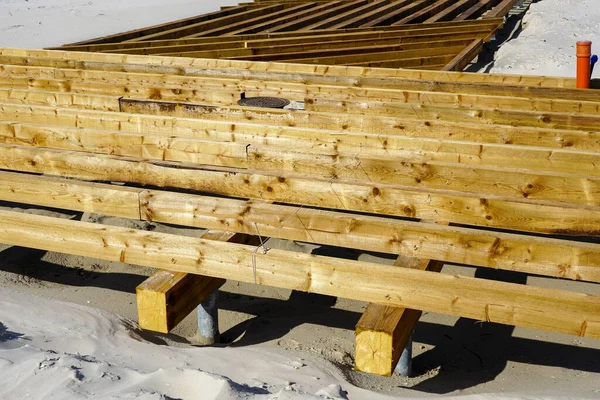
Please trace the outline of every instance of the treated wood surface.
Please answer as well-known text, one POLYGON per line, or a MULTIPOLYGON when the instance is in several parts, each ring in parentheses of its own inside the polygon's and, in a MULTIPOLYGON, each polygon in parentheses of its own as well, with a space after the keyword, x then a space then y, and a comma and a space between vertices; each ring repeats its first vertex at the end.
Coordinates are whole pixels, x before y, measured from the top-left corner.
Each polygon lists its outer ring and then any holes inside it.
MULTIPOLYGON (((418 321, 423 311, 372 303, 369 303, 356 326, 355 353, 355 368, 360 371, 385 376, 392 376, 404 349, 407 345, 418 321)), ((441 272, 443 266, 443 262, 429 259, 401 256, 396 259, 393 265, 400 268, 407 268, 425 271, 441 272)))
POLYGON ((255 251, 255 247, 131 229, 115 227, 5 211, 0 211, 0 241, 7 244, 92 257, 152 267, 274 286, 390 305, 461 316, 480 320, 548 330, 588 337, 600 338, 600 297, 586 294, 428 272, 377 264, 290 252, 271 249, 265 254, 255 251))
MULTIPOLYGON (((173 272, 165 270, 158 270, 136 288, 136 297, 139 326, 143 329, 164 333, 168 333, 174 328, 202 302, 212 293, 224 284, 226 280, 207 276, 190 274, 183 272, 173 272)), ((208 231, 201 235, 201 239, 235 243, 253 244, 249 236, 232 232, 220 231, 208 231)))
MULTIPOLYGON (((533 273, 577 280, 600 281, 600 250, 594 244, 458 227, 444 227, 436 224, 360 215, 349 216, 345 213, 292 206, 270 204, 266 202, 239 200, 84 182, 70 179, 2 172, 0 176, 0 200, 28 204, 86 212, 93 212, 133 219, 138 219, 184 226, 221 230, 329 245, 390 254, 400 254, 406 257, 435 258, 441 261, 533 273)), ((571 221, 574 213, 539 206, 540 218, 545 214, 555 216, 554 226, 566 226, 561 220, 571 221)), ((594 215, 588 211, 581 216, 582 229, 600 226, 600 222, 590 221, 584 217, 594 215)), ((493 201, 485 205, 489 213, 494 206, 493 201)))
MULTIPOLYGON (((600 235, 598 113, 600 98, 594 90, 572 90, 570 80, 398 70, 127 55, 0 49, 0 169, 0 200, 200 228, 310 242, 317 244, 600 283, 600 246, 595 242, 544 235, 600 235), (242 91, 247 95, 284 95, 305 102, 306 111, 268 110, 234 105, 242 91)), ((0 213, 0 222, 8 227, 0 236, 5 243, 133 262, 183 274, 196 273, 206 279, 165 273, 161 294, 152 293, 150 313, 161 317, 164 331, 198 303, 194 290, 213 290, 204 283, 233 279, 357 299, 390 307, 416 310, 402 332, 395 324, 403 318, 388 318, 386 365, 391 367, 397 354, 389 345, 398 347, 421 310, 595 337, 600 334, 597 297, 453 276, 365 263, 267 250, 256 258, 256 247, 105 227, 0 213), (174 291, 183 299, 177 305, 166 298, 174 291)), ((307 53, 294 36, 268 37, 251 51, 253 57, 302 54, 318 59, 327 52, 339 52, 336 57, 356 57, 340 44, 339 36, 310 31, 307 53), (278 51, 264 45, 277 42, 278 51)), ((421 28, 379 32, 378 38, 356 30, 353 45, 391 43, 401 36, 402 53, 420 45, 446 41, 455 25, 443 22, 423 36, 421 28)), ((444 11, 441 1, 433 1, 414 18, 426 20, 444 11)), ((214 46, 189 51, 215 51, 219 40, 184 44, 166 40, 167 46, 214 46)), ((334 16, 325 24, 358 23, 351 11, 341 19, 334 16)), ((303 8, 291 3, 276 11, 288 16, 303 8)), ((448 13, 470 12, 477 4, 465 2, 448 13)), ((231 30, 251 27, 241 20, 230 24, 231 30)), ((413 57, 385 62, 418 62, 413 57)), ((244 47, 222 48, 236 52, 244 47)))

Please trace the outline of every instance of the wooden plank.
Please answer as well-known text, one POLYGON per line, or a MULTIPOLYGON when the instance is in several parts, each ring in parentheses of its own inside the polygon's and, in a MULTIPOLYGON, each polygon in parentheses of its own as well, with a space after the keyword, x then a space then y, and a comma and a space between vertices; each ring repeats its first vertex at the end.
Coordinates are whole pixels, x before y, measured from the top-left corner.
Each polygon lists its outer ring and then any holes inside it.
POLYGON ((499 196, 519 202, 522 198, 556 202, 568 202, 574 204, 593 205, 600 194, 600 181, 593 157, 591 163, 594 167, 591 174, 583 175, 581 170, 567 175, 558 168, 532 172, 522 168, 508 167, 501 162, 499 166, 475 164, 464 165, 445 161, 415 160, 413 155, 375 157, 368 155, 334 152, 321 150, 301 152, 284 148, 254 147, 244 143, 227 143, 209 142, 183 138, 166 140, 159 136, 130 134, 126 135, 111 133, 80 131, 75 133, 72 140, 65 140, 64 134, 24 129, 5 137, 4 143, 28 144, 34 146, 119 155, 143 157, 148 160, 166 160, 244 168, 275 175, 279 172, 332 179, 362 180, 376 184, 388 184, 419 188, 446 190, 490 196, 499 196))
POLYGON ((459 0, 449 7, 446 8, 424 21, 424 24, 434 23, 440 21, 451 19, 455 17, 462 12, 469 8, 479 0, 459 0))
MULTIPOLYGON (((196 139, 193 133, 179 132, 168 138, 158 135, 11 122, 2 122, 0 126, 0 139, 2 143, 138 157, 159 160, 176 161, 243 168, 251 167, 257 170, 270 171, 286 171, 324 176, 363 179, 368 175, 371 182, 403 182, 406 171, 430 168, 437 171, 438 178, 450 167, 449 172, 453 177, 452 181, 460 182, 460 177, 467 173, 454 164, 460 164, 469 170, 489 169, 499 183, 508 165, 511 171, 518 167, 525 175, 538 171, 549 176, 551 172, 600 177, 600 153, 565 150, 555 150, 533 147, 471 143, 403 137, 398 137, 387 143, 385 149, 363 148, 358 156, 355 145, 343 143, 338 135, 325 131, 313 138, 319 145, 304 138, 317 132, 294 128, 283 128, 274 138, 256 137, 247 129, 231 143, 231 133, 224 130, 218 137, 214 131, 211 140, 196 139), (325 144, 336 148, 330 151, 325 144), (360 168, 352 167, 360 161, 360 168)), ((485 181, 485 172, 480 170, 480 184, 485 181)), ((409 180, 420 174, 408 172, 409 180)), ((356 133, 356 140, 364 139, 364 135, 356 133)), ((444 187, 450 189, 452 185, 445 183, 444 187)), ((372 138, 377 145, 382 143, 372 138)), ((254 129, 260 131, 260 126, 254 129)))
POLYGON ((347 113, 368 113, 378 115, 404 115, 408 117, 424 119, 445 119, 455 121, 473 122, 477 121, 492 124, 517 125, 524 126, 576 130, 586 130, 593 131, 597 129, 600 120, 600 116, 591 114, 585 114, 550 112, 524 111, 504 109, 444 107, 427 104, 415 105, 397 102, 391 102, 381 103, 370 100, 366 101, 346 101, 328 100, 320 98, 307 98, 305 102, 307 111, 347 113))
POLYGON ((362 66, 369 67, 392 68, 421 69, 423 68, 432 69, 440 69, 453 59, 456 56, 453 54, 446 55, 434 56, 426 58, 414 58, 395 60, 390 60, 370 61, 362 63, 341 64, 343 65, 362 66))
MULTIPOLYGON (((477 142, 464 145, 459 151, 470 155, 463 160, 477 162, 480 146, 484 143, 544 147, 548 149, 534 149, 526 155, 533 160, 546 158, 551 161, 565 159, 563 166, 568 169, 569 155, 551 149, 561 149, 579 152, 581 158, 578 162, 580 171, 593 169, 588 155, 580 151, 595 152, 600 151, 600 135, 594 132, 499 125, 415 119, 407 115, 400 118, 369 115, 349 114, 340 118, 339 114, 257 109, 240 107, 196 106, 188 110, 157 102, 137 102, 129 100, 121 103, 129 105, 126 111, 138 114, 114 113, 63 108, 0 103, 0 113, 5 121, 66 126, 120 132, 160 134, 209 140, 264 144, 274 141, 279 145, 294 147, 306 144, 307 148, 334 147, 344 150, 364 148, 363 152, 377 155, 406 147, 427 152, 435 151, 454 152, 458 149, 455 141, 477 142), (447 146, 437 140, 451 140, 447 146), (159 116, 167 111, 169 116, 159 116), (416 147, 415 138, 421 143, 416 147)), ((485 158, 487 151, 492 159, 502 155, 502 148, 487 147, 481 154, 485 158)), ((518 165, 518 158, 511 161, 518 165)))
MULTIPOLYGON (((279 53, 259 55, 253 54, 247 55, 243 55, 243 51, 237 50, 230 51, 241 55, 232 55, 225 53, 222 58, 235 58, 241 60, 270 61, 301 61, 307 59, 315 60, 324 59, 327 64, 331 59, 336 61, 346 56, 356 55, 360 59, 363 55, 379 53, 392 53, 394 59, 414 58, 425 58, 431 53, 432 49, 442 48, 442 54, 448 54, 453 53, 455 49, 462 48, 472 41, 470 37, 469 39, 457 39, 429 42, 404 43, 373 45, 364 46, 360 44, 356 47, 331 48, 323 50, 316 49, 311 52, 309 49, 290 53, 279 53)), ((209 56, 210 52, 194 53, 199 56, 209 56)), ((251 54, 256 51, 250 50, 251 54)))
POLYGON ((307 58, 301 58, 287 59, 288 62, 312 64, 322 64, 341 65, 351 64, 355 62, 359 63, 368 61, 393 60, 415 58, 425 58, 433 56, 437 56, 451 54, 455 54, 461 51, 465 47, 462 45, 449 47, 443 46, 416 50, 394 51, 356 54, 336 56, 326 56, 307 58))
MULTIPOLYGON (((356 326, 355 353, 355 370, 385 376, 392 376, 403 350, 406 346, 422 313, 418 310, 369 303, 356 326)), ((399 256, 393 265, 402 268, 410 268, 418 270, 438 272, 442 271, 443 263, 435 260, 421 259, 399 256)))
POLYGON ((216 36, 231 35, 247 30, 259 31, 265 27, 264 23, 270 23, 274 20, 283 18, 286 19, 297 12, 312 8, 315 3, 308 3, 295 6, 296 7, 286 8, 273 12, 268 12, 259 15, 253 18, 248 18, 232 24, 223 24, 212 29, 203 31, 197 34, 193 34, 185 37, 192 38, 206 36, 216 36))
POLYGON ((359 7, 367 3, 367 0, 356 0, 351 2, 340 2, 338 1, 330 3, 334 8, 328 8, 316 13, 294 20, 270 27, 267 32, 286 32, 293 31, 297 36, 296 32, 304 27, 328 17, 342 13, 354 8, 359 7))
MULTIPOLYGON (((542 205, 569 208, 568 203, 534 199, 536 196, 521 197, 517 202, 514 198, 483 197, 480 193, 474 194, 452 191, 442 191, 413 187, 407 188, 356 181, 337 180, 298 176, 285 176, 217 167, 203 168, 197 165, 170 164, 165 162, 155 163, 143 160, 103 155, 4 145, 0 145, 0 168, 21 172, 42 173, 88 180, 117 181, 164 187, 173 187, 236 197, 373 213, 460 223, 471 225, 490 226, 513 229, 524 225, 522 215, 532 216, 531 226, 539 225, 548 229, 547 216, 533 219, 540 212, 536 209, 542 205), (503 210, 494 215, 491 210, 503 210), (494 207, 488 207, 493 200, 494 207)), ((590 211, 596 211, 596 206, 570 205, 569 207, 585 217, 577 219, 576 224, 585 225, 590 216, 590 211)))
POLYGON ((0 211, 0 243, 97 258, 177 271, 261 284, 395 306, 442 313, 487 321, 559 332, 586 337, 600 338, 600 297, 593 295, 421 271, 369 263, 271 249, 265 254, 255 251, 255 247, 123 228, 6 211, 0 211))
POLYGON ((483 14, 489 9, 499 2, 501 0, 479 0, 478 2, 462 13, 455 18, 455 20, 464 21, 473 18, 477 18, 483 14))
POLYGON ((340 23, 345 23, 349 19, 354 18, 359 15, 364 15, 364 13, 367 13, 379 8, 384 5, 388 4, 391 0, 376 0, 378 1, 373 1, 345 12, 335 15, 299 29, 299 33, 306 30, 334 28, 334 26, 340 23))
POLYGON ((161 135, 141 134, 110 131, 55 127, 0 123, 0 143, 24 145, 56 149, 81 151, 100 154, 108 154, 143 158, 153 160, 173 161, 209 165, 219 165, 240 168, 248 168, 247 151, 248 143, 223 142, 209 141, 183 137, 166 137, 161 135))
POLYGON ((307 9, 299 8, 292 14, 277 18, 274 18, 266 22, 249 27, 240 29, 229 33, 229 35, 245 35, 244 40, 249 40, 269 37, 266 35, 257 35, 254 37, 247 37, 247 35, 261 32, 265 32, 276 26, 303 18, 308 15, 332 8, 337 3, 333 2, 319 3, 315 2, 305 3, 311 7, 307 9))
POLYGON ((448 71, 460 71, 464 69, 472 60, 480 54, 484 47, 484 40, 478 38, 473 40, 469 45, 447 64, 441 70, 448 71))
POLYGON ((494 7, 491 11, 484 16, 484 18, 495 18, 502 17, 506 16, 513 7, 517 4, 519 0, 502 0, 499 4, 494 7))
POLYGON ((242 41, 252 42, 254 47, 260 45, 269 46, 271 42, 285 41, 295 43, 301 43, 305 41, 318 40, 310 38, 341 37, 348 35, 352 38, 371 37, 375 34, 437 34, 466 33, 482 29, 495 30, 503 24, 501 19, 487 19, 484 24, 478 21, 468 21, 455 24, 444 22, 425 25, 417 25, 392 27, 388 26, 372 28, 333 29, 306 31, 300 36, 295 32, 285 32, 254 34, 240 34, 235 36, 207 37, 183 39, 173 39, 132 42, 74 46, 66 46, 55 49, 64 50, 98 52, 113 52, 128 53, 132 50, 142 48, 165 47, 174 47, 188 45, 204 46, 242 41))
POLYGON ((3 64, 8 64, 8 59, 12 63, 68 68, 82 68, 87 70, 110 71, 120 71, 127 70, 146 73, 160 71, 168 74, 190 76, 228 76, 240 79, 254 79, 268 72, 271 79, 282 79, 314 83, 331 83, 334 76, 337 83, 343 81, 342 77, 354 79, 355 85, 370 86, 378 84, 382 87, 389 84, 390 80, 384 78, 407 79, 424 79, 432 81, 468 82, 477 83, 492 83, 517 86, 533 86, 549 88, 562 87, 575 88, 575 80, 571 78, 560 78, 512 75, 503 75, 449 72, 413 71, 355 67, 313 66, 284 63, 262 63, 227 60, 192 59, 180 57, 155 57, 149 56, 38 50, 0 48, 3 64))
MULTIPOLYGON (((458 227, 445 228, 435 224, 345 213, 284 205, 275 205, 260 201, 227 199, 154 190, 147 190, 104 184, 93 184, 76 180, 0 171, 0 200, 85 212, 98 212, 107 215, 200 228, 213 229, 335 246, 391 254, 400 254, 406 257, 437 258, 441 261, 522 272, 568 279, 600 282, 600 262, 598 245, 574 241, 560 240, 458 227), (89 194, 93 188, 95 197, 89 194)), ((541 206, 529 217, 547 230, 555 226, 561 233, 598 235, 600 222, 596 212, 577 213, 575 209, 541 206), (580 222, 578 227, 572 226, 574 220, 580 222), (573 230, 565 232, 570 226, 573 230)), ((501 201, 489 200, 485 210, 492 215, 503 212, 501 201)), ((522 230, 532 230, 531 223, 524 222, 522 230)))
POLYGON ((386 14, 375 19, 369 21, 360 25, 360 27, 369 28, 382 25, 393 25, 394 22, 416 12, 424 7, 426 7, 433 3, 436 0, 416 0, 409 3, 405 6, 399 9, 391 10, 386 14))
POLYGON ((378 8, 372 11, 368 12, 346 21, 341 22, 330 27, 333 29, 356 28, 374 19, 376 19, 388 13, 392 12, 409 4, 413 0, 398 0, 394 1, 390 1, 388 5, 378 8))
POLYGON ((393 23, 392 26, 402 25, 412 23, 422 23, 426 19, 444 9, 451 5, 451 4, 457 0, 437 0, 432 4, 393 23))
MULTIPOLYGON (((224 279, 178 272, 173 272, 165 270, 158 270, 136 288, 136 297, 138 316, 138 322, 141 329, 164 333, 168 333, 173 329, 203 301, 212 293, 217 290, 225 283, 224 279)), ((200 237, 207 240, 255 245, 247 235, 221 231, 208 231, 200 237)))

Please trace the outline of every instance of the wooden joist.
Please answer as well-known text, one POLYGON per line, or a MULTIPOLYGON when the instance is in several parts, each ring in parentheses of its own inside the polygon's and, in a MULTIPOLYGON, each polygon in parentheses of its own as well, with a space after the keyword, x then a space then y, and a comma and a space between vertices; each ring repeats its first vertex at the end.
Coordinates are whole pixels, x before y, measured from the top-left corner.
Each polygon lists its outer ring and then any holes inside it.
POLYGON ((587 337, 600 338, 600 297, 593 295, 421 271, 369 263, 269 249, 266 253, 256 252, 254 246, 229 243, 116 227, 6 211, 0 211, 0 243, 66 253, 177 271, 274 286, 389 305, 442 313, 480 320, 548 330, 587 337))
MULTIPOLYGON (((406 346, 422 313, 420 310, 369 303, 356 326, 355 365, 356 370, 384 376, 392 376, 403 350, 406 346)), ((439 261, 400 256, 394 263, 395 268, 410 268, 418 270, 438 272, 442 271, 443 263, 439 261)))
MULTIPOLYGON (((225 283, 224 279, 206 276, 190 274, 183 272, 173 272, 165 270, 158 270, 136 288, 136 297, 138 316, 138 323, 141 329, 164 333, 168 333, 176 326, 213 292, 218 289, 225 283)), ((247 235, 221 231, 208 231, 202 235, 201 239, 234 243, 253 244, 247 235)))
MULTIPOLYGON (((287 32, 296 37, 306 32, 315 33, 350 31, 360 29, 381 30, 427 21, 432 22, 444 19, 456 19, 461 21, 453 24, 458 27, 472 24, 465 19, 476 20, 486 11, 488 7, 472 7, 461 13, 471 3, 456 5, 450 0, 418 0, 414 1, 400 0, 396 1, 382 0, 354 0, 350 1, 309 2, 293 3, 284 1, 241 4, 237 7, 224 8, 221 12, 186 20, 78 43, 68 47, 90 51, 108 50, 108 46, 94 47, 99 44, 113 44, 110 51, 118 51, 122 48, 126 50, 132 48, 131 43, 142 43, 160 40, 179 40, 178 44, 189 44, 188 39, 212 37, 232 37, 253 34, 268 34, 268 38, 277 33, 287 32)), ((371 66, 382 65, 398 67, 414 67, 432 65, 444 65, 437 69, 454 70, 466 63, 465 58, 475 56, 483 47, 466 45, 459 46, 446 45, 445 59, 439 59, 434 63, 425 61, 431 56, 431 46, 424 46, 403 62, 392 56, 395 49, 391 46, 386 50, 380 50, 376 58, 365 48, 353 47, 353 52, 368 58, 371 66)), ((165 54, 177 56, 249 59, 247 45, 227 51, 219 48, 186 50, 181 52, 174 49, 161 53, 152 50, 153 54, 165 54)), ((346 56, 339 59, 331 55, 320 58, 307 52, 296 57, 271 59, 304 63, 308 62, 335 65, 364 65, 364 61, 346 56)), ((493 17, 499 19, 509 12, 509 3, 492 10, 493 17)), ((491 30, 490 35, 503 24, 499 21, 491 30)), ((450 24, 447 22, 435 22, 439 24, 450 24)), ((470 41, 480 38, 470 37, 470 41)), ((268 60, 263 56, 259 60, 268 60)), ((491 16, 484 21, 491 21, 491 16)))
POLYGON ((275 63, 261 63, 231 60, 219 60, 113 54, 0 48, 1 64, 8 65, 34 65, 62 68, 79 68, 87 70, 108 71, 129 71, 141 73, 161 73, 174 75, 193 76, 229 77, 239 79, 268 79, 310 83, 342 83, 349 86, 372 87, 384 87, 399 79, 422 79, 433 81, 460 83, 485 83, 503 85, 556 88, 561 87, 575 88, 575 80, 571 78, 562 78, 531 76, 480 74, 457 72, 413 71, 356 67, 314 66, 299 64, 275 63))
MULTIPOLYGON (((230 196, 331 208, 461 223, 482 226, 493 226, 505 228, 516 228, 523 225, 518 215, 535 215, 541 204, 556 207, 569 203, 554 193, 539 193, 539 186, 527 184, 521 188, 520 196, 503 197, 457 191, 437 190, 380 184, 359 180, 332 179, 214 167, 204 167, 197 165, 180 165, 107 155, 6 145, 0 145, 0 168, 25 172, 46 173, 67 177, 91 180, 132 182, 139 184, 181 188, 230 196), (490 214, 488 210, 492 201, 498 215, 490 214)), ((578 180, 571 184, 566 176, 564 182, 574 188, 573 199, 583 196, 572 206, 588 219, 593 197, 585 197, 585 180, 578 180)), ((580 224, 586 219, 570 222, 580 224)))
MULTIPOLYGON (((400 254, 407 257, 434 258, 448 262, 511 270, 577 280, 600 281, 600 265, 599 250, 594 245, 575 241, 560 240, 458 227, 445 227, 435 224, 369 216, 352 215, 342 212, 318 210, 306 206, 300 210, 295 206, 269 204, 261 201, 227 199, 181 193, 85 182, 51 177, 3 172, 0 176, 0 200, 85 212, 94 212, 114 216, 200 228, 204 228, 308 242, 390 254, 400 254)), ((596 234, 600 223, 597 219, 584 219, 597 213, 539 206, 537 215, 528 214, 537 225, 523 225, 523 230, 536 226, 538 231, 551 232, 552 226, 565 228, 580 213, 579 229, 581 234, 596 234)), ((494 212, 498 204, 490 200, 488 212, 494 212)))

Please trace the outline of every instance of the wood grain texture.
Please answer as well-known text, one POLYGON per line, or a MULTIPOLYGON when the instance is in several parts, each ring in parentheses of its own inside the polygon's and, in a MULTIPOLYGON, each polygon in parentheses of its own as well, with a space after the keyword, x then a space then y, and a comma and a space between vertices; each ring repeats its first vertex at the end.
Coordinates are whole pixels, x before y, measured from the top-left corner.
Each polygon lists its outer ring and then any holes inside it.
MULTIPOLYGON (((226 282, 222 279, 206 276, 190 274, 183 272, 173 272, 165 270, 158 270, 136 288, 136 297, 139 325, 142 329, 164 333, 168 333, 174 328, 202 302, 212 293, 217 290, 226 282)), ((235 243, 254 244, 248 235, 225 231, 208 231, 201 236, 201 239, 235 243)))
POLYGON ((254 251, 256 247, 80 222, 0 210, 0 242, 8 244, 111 260, 226 279, 232 279, 389 305, 462 316, 468 318, 560 332, 587 337, 600 337, 600 297, 592 295, 421 271, 369 263, 296 253, 271 249, 265 254, 254 251))

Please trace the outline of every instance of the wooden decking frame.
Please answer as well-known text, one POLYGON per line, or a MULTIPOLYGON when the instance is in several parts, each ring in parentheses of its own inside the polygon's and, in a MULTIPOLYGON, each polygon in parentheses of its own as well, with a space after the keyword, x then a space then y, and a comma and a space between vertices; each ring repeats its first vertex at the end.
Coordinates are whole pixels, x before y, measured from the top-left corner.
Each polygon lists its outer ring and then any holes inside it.
POLYGON ((483 50, 485 45, 496 33, 515 1, 497 0, 478 1, 466 0, 455 2, 447 0, 374 0, 291 2, 283 0, 240 4, 232 7, 223 7, 221 11, 164 24, 66 45, 56 49, 174 56, 261 61, 282 61, 307 64, 348 65, 372 67, 460 71, 483 50))
POLYGON ((357 326, 356 368, 366 372, 390 375, 423 310, 588 337, 600 337, 600 296, 449 275, 440 270, 445 262, 599 283, 600 279, 600 246, 567 236, 599 236, 600 144, 597 131, 600 94, 590 90, 574 90, 574 79, 458 73, 495 33, 514 1, 395 1, 377 0, 290 2, 283 0, 241 4, 219 12, 62 47, 62 51, 0 49, 0 169, 0 200, 206 229, 210 232, 197 239, 0 211, 0 242, 161 268, 137 290, 140 326, 167 333, 209 294, 229 279, 362 300, 370 303, 357 326), (272 250, 261 245, 270 237, 398 255, 394 267, 272 250), (266 110, 236 106, 241 94, 281 96, 306 103, 304 111, 266 110), (427 65, 444 71, 374 68, 370 66, 417 68, 427 65))

